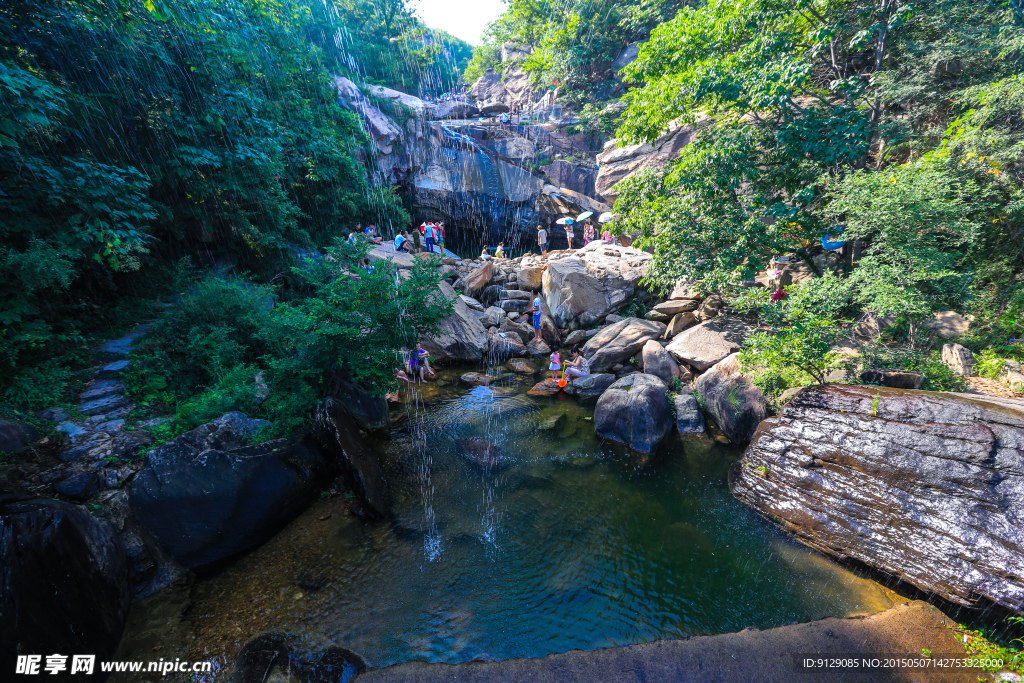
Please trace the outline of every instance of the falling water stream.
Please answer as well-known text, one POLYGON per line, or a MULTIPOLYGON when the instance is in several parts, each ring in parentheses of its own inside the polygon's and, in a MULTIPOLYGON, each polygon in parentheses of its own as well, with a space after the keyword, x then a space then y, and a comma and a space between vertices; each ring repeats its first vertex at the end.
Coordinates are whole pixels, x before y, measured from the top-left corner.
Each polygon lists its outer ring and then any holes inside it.
POLYGON ((443 662, 541 656, 552 653, 773 626, 885 609, 900 599, 891 592, 790 541, 729 494, 726 471, 742 451, 709 438, 673 438, 665 451, 646 463, 603 445, 594 437, 593 410, 568 397, 534 398, 524 394, 539 378, 507 375, 491 387, 459 387, 458 374, 466 369, 441 373, 441 382, 415 387, 386 435, 375 442, 394 500, 394 519, 386 522, 364 522, 348 513, 351 501, 343 497, 320 500, 270 541, 218 575, 196 581, 173 619, 166 618, 168 598, 156 595, 136 605, 121 655, 128 660, 159 643, 174 656, 230 662, 245 642, 262 631, 277 630, 335 643, 361 654, 374 667, 412 660, 443 662), (480 470, 464 460, 457 441, 473 437, 486 438, 512 456, 511 467, 480 470), (321 576, 319 587, 303 587, 302 576, 321 576))

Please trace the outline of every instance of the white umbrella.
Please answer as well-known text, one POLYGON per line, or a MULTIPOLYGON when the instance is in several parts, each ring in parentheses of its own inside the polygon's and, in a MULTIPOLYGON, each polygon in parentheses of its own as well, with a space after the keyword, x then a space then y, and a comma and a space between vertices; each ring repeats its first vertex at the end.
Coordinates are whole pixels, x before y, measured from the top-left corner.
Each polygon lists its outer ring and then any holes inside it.
POLYGON ((593 215, 593 211, 585 211, 577 216, 576 220, 578 221, 582 221, 586 219, 591 217, 593 215))
POLYGON ((613 222, 616 218, 615 214, 608 212, 604 212, 599 216, 598 221, 603 224, 603 223, 613 222))
POLYGON ((569 217, 565 217, 557 219, 556 223, 560 225, 567 225, 572 224, 575 222, 573 218, 569 217))

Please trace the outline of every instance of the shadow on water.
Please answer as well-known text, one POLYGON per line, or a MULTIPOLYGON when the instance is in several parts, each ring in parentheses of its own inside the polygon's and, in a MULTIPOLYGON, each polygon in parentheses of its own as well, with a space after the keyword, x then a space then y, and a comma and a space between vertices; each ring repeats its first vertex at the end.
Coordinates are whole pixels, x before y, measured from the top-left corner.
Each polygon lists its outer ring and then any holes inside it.
POLYGON ((360 654, 374 667, 411 660, 455 662, 479 658, 502 659, 723 632, 883 610, 901 600, 890 591, 788 540, 729 494, 726 472, 741 450, 709 439, 675 439, 659 456, 644 464, 604 446, 593 436, 593 411, 568 398, 534 399, 523 394, 536 379, 507 376, 491 387, 457 388, 457 374, 445 374, 449 386, 426 385, 386 436, 375 443, 394 497, 394 521, 364 523, 346 512, 351 502, 341 497, 320 501, 268 543, 221 574, 196 583, 190 606, 179 626, 190 659, 217 657, 229 662, 247 640, 267 629, 314 633, 360 654), (510 467, 481 467, 464 442, 484 438, 513 460, 510 467))

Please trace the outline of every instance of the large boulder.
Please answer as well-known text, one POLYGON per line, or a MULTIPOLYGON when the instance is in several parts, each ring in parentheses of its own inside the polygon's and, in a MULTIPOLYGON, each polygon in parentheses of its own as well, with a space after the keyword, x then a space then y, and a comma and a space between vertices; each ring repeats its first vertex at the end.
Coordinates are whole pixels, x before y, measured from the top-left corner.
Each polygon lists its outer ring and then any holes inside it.
POLYGON ((39 438, 39 434, 37 430, 29 424, 14 420, 0 419, 0 453, 12 453, 21 450, 39 438))
POLYGON ((494 271, 493 261, 487 261, 479 267, 468 274, 463 279, 463 293, 467 296, 475 298, 479 298, 485 287, 490 284, 493 277, 494 271))
POLYGON ((499 332, 489 336, 489 357, 491 361, 496 363, 505 361, 513 357, 521 357, 527 355, 527 348, 518 334, 514 332, 499 332))
POLYGON ((671 430, 673 421, 672 410, 667 395, 667 386, 656 376, 635 372, 613 382, 598 400, 594 415, 595 431, 600 437, 623 444, 640 453, 647 454, 653 453, 671 430))
POLYGON ((487 349, 488 342, 485 328, 473 311, 473 307, 466 301, 469 297, 456 296, 455 290, 445 281, 438 284, 442 296, 454 301, 453 312, 441 324, 437 334, 425 336, 421 341, 424 347, 431 355, 432 361, 438 363, 462 361, 480 361, 487 349))
POLYGON ((326 399, 317 407, 315 436, 322 452, 328 454, 330 462, 339 465, 349 485, 365 508, 363 516, 377 518, 387 515, 390 509, 390 497, 376 453, 369 448, 361 438, 356 424, 343 406, 333 399, 326 399))
POLYGON ((640 352, 648 341, 658 339, 665 329, 664 324, 637 318, 626 318, 601 330, 583 345, 582 353, 590 362, 592 372, 600 372, 608 369, 618 363, 626 361, 640 352))
MULTIPOLYGON (((0 657, 0 665, 12 681, 18 654, 93 654, 101 661, 109 660, 116 649, 123 631, 130 601, 129 573, 125 548, 114 529, 105 521, 93 516, 83 507, 53 500, 0 493, 0 657)), ((63 674, 61 680, 91 681, 106 679, 97 666, 93 676, 63 674)))
POLYGON ((719 363, 698 378, 694 386, 695 390, 702 396, 705 410, 729 439, 732 443, 745 444, 749 442, 761 421, 767 417, 769 413, 767 402, 763 394, 741 371, 738 356, 734 354, 719 363))
POLYGON ((564 390, 564 393, 577 396, 580 400, 586 403, 597 400, 615 381, 615 375, 608 373, 596 373, 583 377, 572 377, 564 390))
POLYGON ((681 332, 674 337, 666 349, 677 361, 686 363, 698 371, 706 370, 741 348, 743 342, 750 333, 754 331, 754 326, 737 317, 723 316, 705 322, 681 332))
POLYGON ((644 372, 658 377, 668 384, 681 375, 679 366, 661 344, 653 339, 649 339, 641 349, 641 359, 644 372))
POLYGON ((322 683, 327 681, 344 683, 367 668, 365 661, 355 653, 328 642, 317 642, 318 638, 310 634, 299 636, 286 633, 268 632, 259 635, 245 643, 232 665, 230 674, 226 678, 227 683, 322 683))
POLYGON ((360 428, 367 430, 373 430, 385 427, 389 420, 389 410, 385 398, 374 394, 368 386, 358 383, 343 381, 338 386, 336 396, 337 400, 353 418, 360 428))
POLYGON ((953 343, 947 343, 943 345, 941 354, 942 362, 948 366, 957 373, 965 377, 970 377, 974 376, 975 359, 973 353, 968 349, 959 344, 953 343))
POLYGON ((543 276, 544 297, 554 319, 560 327, 589 327, 625 305, 635 294, 640 281, 646 274, 650 253, 597 240, 576 251, 556 254, 549 258, 543 276))
MULTIPOLYGON (((337 473, 337 465, 322 453, 309 438, 294 440, 279 439, 255 446, 242 445, 254 429, 250 421, 236 413, 190 431, 156 448, 146 456, 145 466, 134 478, 129 489, 129 503, 134 516, 178 563, 189 569, 215 568, 225 561, 260 545, 309 505, 320 491, 337 473)), ((339 408, 350 421, 348 413, 339 408)))
POLYGON ((741 461, 734 465, 729 479, 733 494, 816 550, 843 559, 854 559, 954 603, 969 605, 982 598, 1024 613, 1024 477, 1024 401, 868 386, 829 385, 805 389, 792 398, 778 416, 764 420, 741 461))
POLYGON ((521 289, 533 292, 540 291, 543 285, 543 274, 546 267, 537 257, 525 256, 522 261, 520 267, 516 272, 517 282, 521 289))
POLYGON ((954 338, 964 334, 968 331, 970 324, 969 320, 963 316, 953 311, 943 311, 935 313, 922 323, 922 327, 931 330, 937 337, 948 339, 954 338))

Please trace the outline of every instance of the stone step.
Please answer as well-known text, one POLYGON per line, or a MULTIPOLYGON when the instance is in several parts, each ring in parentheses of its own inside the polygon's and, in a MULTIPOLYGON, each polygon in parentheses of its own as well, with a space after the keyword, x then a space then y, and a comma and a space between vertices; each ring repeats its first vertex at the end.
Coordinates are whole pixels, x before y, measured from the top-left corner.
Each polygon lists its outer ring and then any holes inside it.
POLYGON ((78 410, 81 414, 93 416, 111 411, 124 406, 127 404, 127 400, 122 394, 114 394, 84 403, 80 405, 78 410))
POLYGON ((115 380, 101 380, 87 390, 79 395, 79 399, 83 401, 89 401, 115 393, 121 393, 125 387, 122 382, 115 380))
POLYGON ((98 372, 99 375, 108 376, 117 376, 130 366, 131 362, 128 360, 118 360, 103 366, 98 372))
POLYGON ((143 324, 138 326, 128 334, 119 339, 107 341, 98 348, 98 352, 122 355, 127 355, 132 351, 135 340, 143 336, 150 327, 150 324, 143 324))

